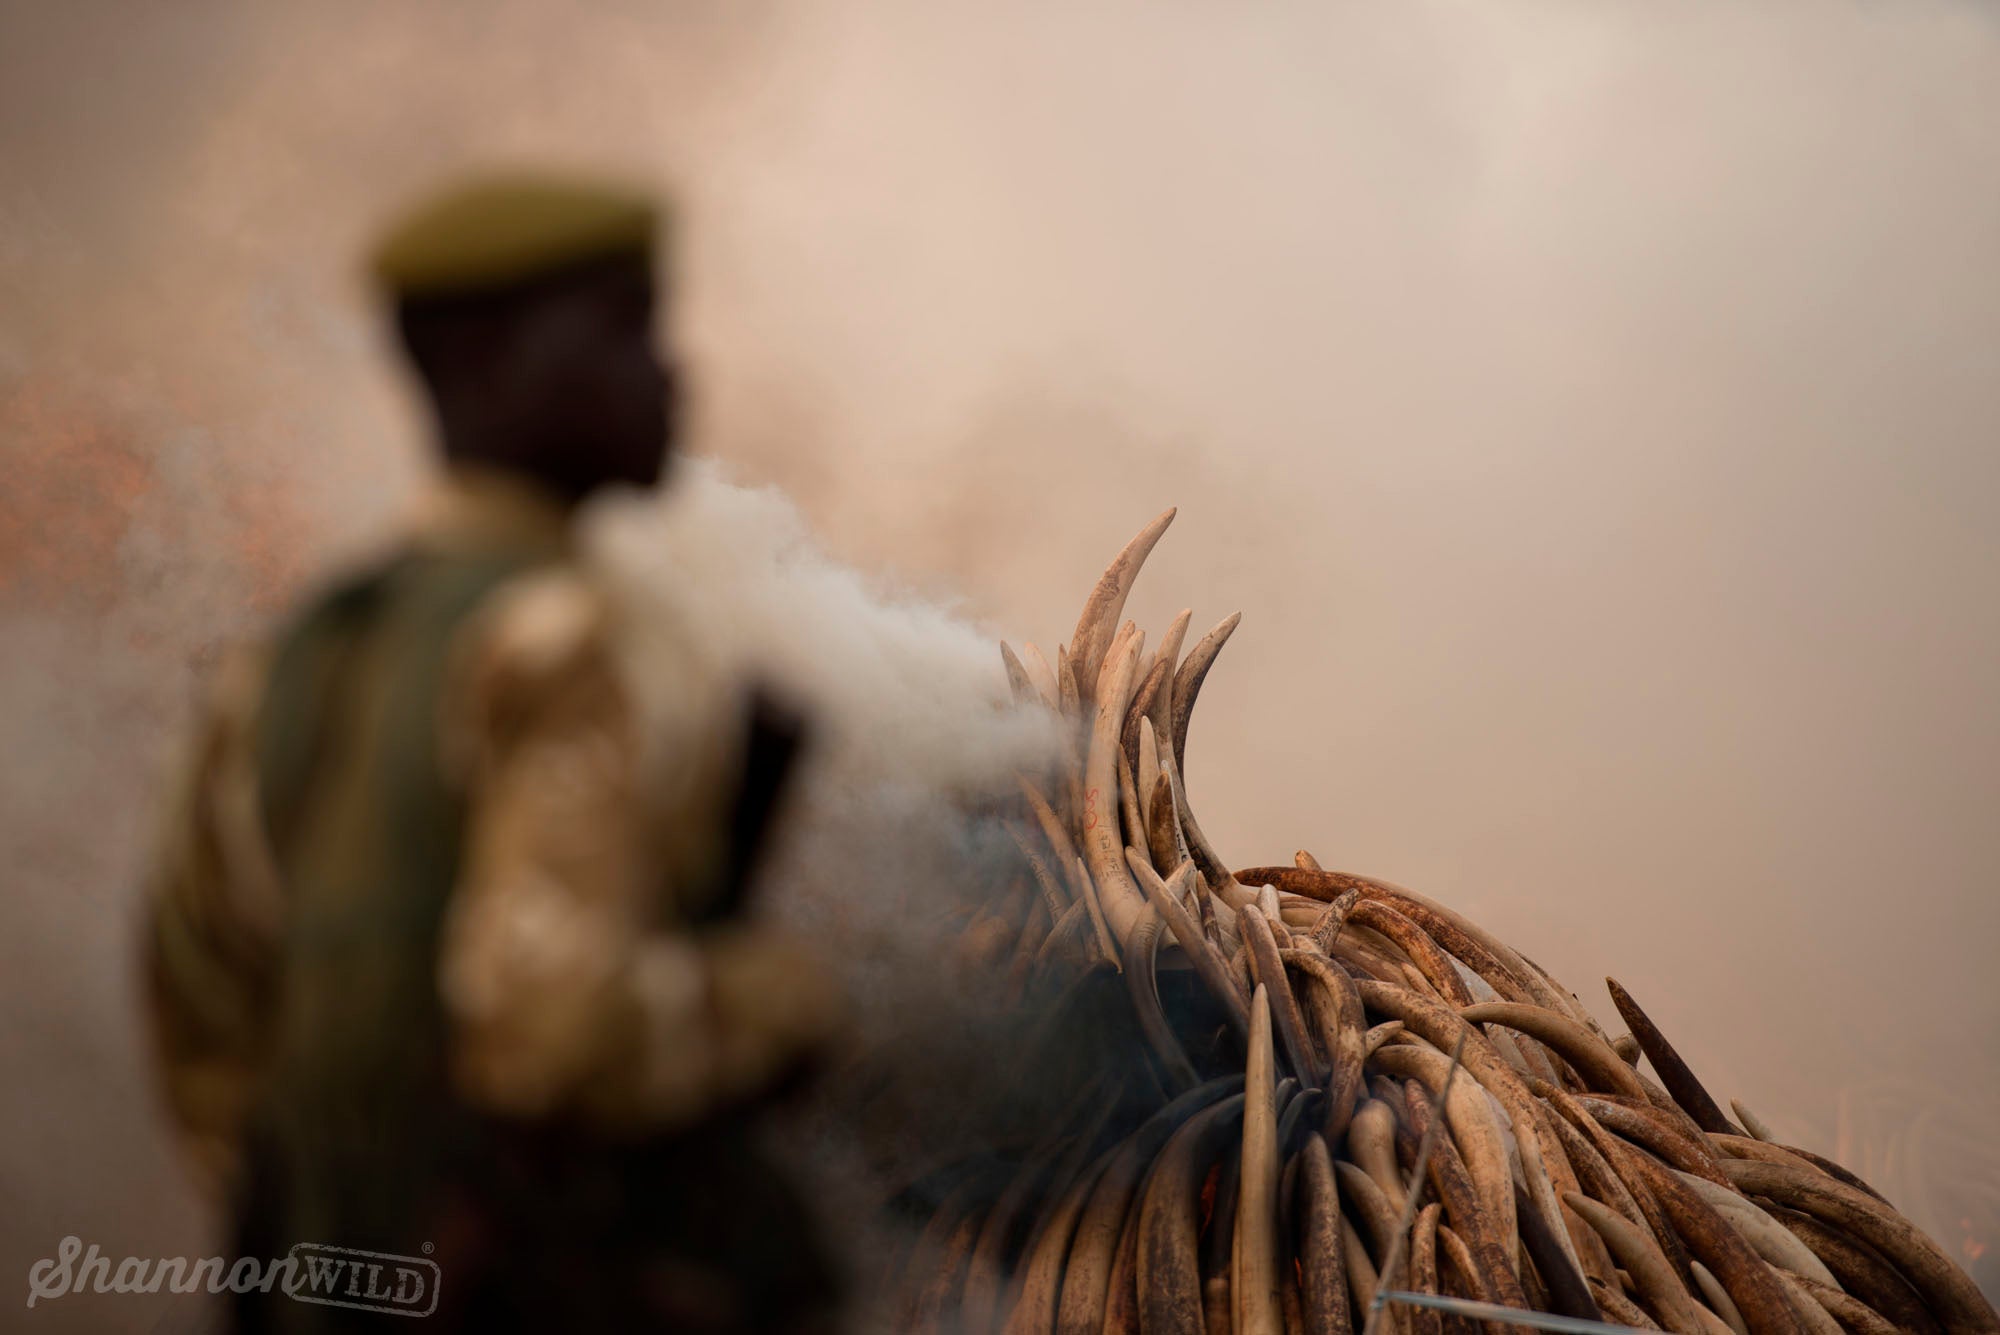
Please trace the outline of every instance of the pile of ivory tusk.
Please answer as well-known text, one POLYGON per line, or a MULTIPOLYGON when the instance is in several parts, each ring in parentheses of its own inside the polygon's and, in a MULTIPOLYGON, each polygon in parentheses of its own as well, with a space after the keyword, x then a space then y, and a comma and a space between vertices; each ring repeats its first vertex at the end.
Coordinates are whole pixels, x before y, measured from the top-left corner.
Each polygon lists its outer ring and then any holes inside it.
MULTIPOLYGON (((1021 780, 1022 802, 1008 817, 1023 875, 963 928, 961 954, 1006 976, 1009 997, 1071 995, 1094 982, 1124 1018, 1109 1029, 1128 1061, 1092 1056, 1066 1107, 1000 1165, 962 1174, 925 1199, 919 1236, 897 1267, 898 1327, 986 1332, 1350 1332, 1365 1328, 1377 1289, 1438 1294, 1629 1327, 1694 1335, 2000 1331, 1994 1310, 1952 1259, 1869 1186, 1835 1162, 1779 1143, 1740 1102, 1726 1116, 1638 1004, 1613 980, 1608 987, 1628 1033, 1609 1035, 1574 995, 1535 964, 1446 906, 1380 880, 1323 869, 1304 851, 1293 865, 1229 870, 1196 823, 1183 783, 1189 717, 1204 679, 1238 621, 1232 615, 1182 654, 1190 613, 1181 612, 1156 647, 1121 615, 1139 568, 1173 517, 1168 510, 1125 547, 1091 592, 1071 641, 1049 662, 1033 647, 1001 648, 1018 707, 1049 708, 1074 724, 1064 764, 1021 780), (1442 1117, 1420 1181, 1413 1174, 1426 1128, 1442 1117)), ((1378 1328, 1415 1335, 1477 1329, 1483 1322, 1414 1305, 1389 1304, 1378 1328)))

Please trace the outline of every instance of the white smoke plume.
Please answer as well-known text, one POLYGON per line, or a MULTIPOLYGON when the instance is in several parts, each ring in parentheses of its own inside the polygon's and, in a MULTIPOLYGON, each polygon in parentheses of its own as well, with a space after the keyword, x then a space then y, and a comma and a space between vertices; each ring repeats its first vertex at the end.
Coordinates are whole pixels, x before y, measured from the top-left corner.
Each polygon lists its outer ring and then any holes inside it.
POLYGON ((1012 790, 1014 770, 1040 766, 1054 737, 1046 714, 1012 708, 995 635, 945 607, 834 560, 816 543, 794 503, 774 487, 733 484, 711 459, 680 461, 670 485, 654 499, 617 501, 600 512, 594 535, 604 566, 633 597, 654 597, 726 670, 766 679, 803 705, 820 729, 810 797, 815 805, 837 803, 860 791, 991 798, 1012 790))
POLYGON ((877 1289, 871 1267, 899 1241, 881 1209, 888 1199, 943 1162, 987 1147, 984 1117, 1020 1091, 1001 1092, 1008 1038, 1023 1017, 997 1012, 991 968, 974 973, 956 944, 969 915, 1020 875, 1018 855, 989 812, 1016 792, 1016 773, 1040 774, 1055 757, 1056 716, 1011 703, 994 635, 953 611, 837 562, 815 543, 793 502, 774 488, 735 485, 709 460, 687 462, 661 497, 612 503, 596 512, 589 536, 596 563, 645 622, 693 640, 731 677, 764 682, 806 715, 809 741, 750 908, 810 938, 844 983, 851 1019, 831 1074, 811 1097, 784 1111, 768 1141, 803 1181, 865 1300, 877 1289))

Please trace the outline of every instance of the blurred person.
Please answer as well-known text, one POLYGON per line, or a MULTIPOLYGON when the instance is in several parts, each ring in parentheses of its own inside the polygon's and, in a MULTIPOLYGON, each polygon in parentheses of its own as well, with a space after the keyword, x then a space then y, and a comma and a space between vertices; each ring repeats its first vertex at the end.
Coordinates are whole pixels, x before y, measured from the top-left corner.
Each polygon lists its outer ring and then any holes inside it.
MULTIPOLYGON (((433 411, 444 466, 419 520, 390 553, 310 599, 266 645, 225 657, 147 896, 144 956, 152 1029, 168 1105, 193 1161, 231 1211, 237 1256, 281 1259, 296 1243, 426 1257, 438 1266, 434 1328, 795 1331, 829 1327, 836 1283, 797 1194, 752 1148, 748 1113, 793 1082, 830 1034, 838 1000, 812 959, 738 912, 751 858, 803 728, 759 691, 725 682, 672 626, 633 626, 572 545, 576 507, 603 487, 656 485, 678 436, 674 371, 654 350, 656 208, 634 193, 555 177, 511 174, 467 183, 416 210, 382 240, 372 265, 433 411), (650 644, 643 676, 628 665, 641 632, 650 644)), ((383 1313, 297 1301, 280 1290, 236 1297, 233 1324, 248 1332, 381 1328, 383 1313)))

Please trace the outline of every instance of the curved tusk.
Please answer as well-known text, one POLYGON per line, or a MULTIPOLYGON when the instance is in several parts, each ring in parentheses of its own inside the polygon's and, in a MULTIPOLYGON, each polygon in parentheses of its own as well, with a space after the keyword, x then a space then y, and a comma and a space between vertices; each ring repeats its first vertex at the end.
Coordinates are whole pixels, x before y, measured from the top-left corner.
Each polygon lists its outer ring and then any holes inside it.
POLYGON ((1118 771, 1121 758, 1118 730, 1123 720, 1125 700, 1131 689, 1138 645, 1126 636, 1101 670, 1095 720, 1086 760, 1083 826, 1084 857, 1099 897, 1102 914, 1114 938, 1123 943, 1145 902, 1123 864, 1125 842, 1119 829, 1121 800, 1118 771))
POLYGON ((1645 1103, 1645 1091, 1630 1068, 1605 1043, 1569 1017, 1541 1007, 1512 1002, 1490 1002, 1461 1007, 1460 1017, 1472 1023, 1497 1023, 1528 1034, 1554 1049, 1584 1077, 1613 1092, 1645 1103))
POLYGON ((1128 859, 1136 878, 1146 889, 1148 898, 1188 958, 1197 975, 1214 1000, 1222 1006, 1232 1028, 1247 1042, 1249 1029, 1247 1002, 1232 980, 1227 965, 1187 911, 1180 898, 1194 878, 1193 864, 1184 862, 1175 872, 1171 883, 1162 882, 1153 870, 1134 857, 1128 859))
POLYGON ((1054 711, 1060 708, 1061 698, 1055 672, 1042 652, 1032 641, 1025 641, 1020 652, 1022 666, 1045 704, 1054 711))
POLYGON ((1666 1329, 1681 1335, 1706 1335, 1706 1328, 1693 1309, 1695 1305, 1669 1263, 1650 1236, 1612 1208, 1581 1193, 1565 1193, 1564 1203, 1594 1229, 1632 1280, 1641 1300, 1666 1329))
POLYGON ((1059 644, 1055 669, 1058 689, 1057 699, 1061 712, 1065 717, 1074 719, 1082 716, 1081 695, 1078 685, 1075 665, 1068 653, 1067 647, 1059 644))
POLYGON ((1776 1137, 1765 1123, 1740 1100, 1730 1099, 1731 1107, 1750 1137, 1763 1142, 1774 1142, 1776 1137))
POLYGON ((1006 641, 1002 640, 999 645, 1012 697, 1017 704, 1039 701, 1040 696, 1024 665, 1006 641))
POLYGON ((1324 1138, 1312 1134, 1299 1156, 1302 1201, 1297 1248, 1307 1335, 1352 1335, 1341 1233, 1341 1221, 1332 1158, 1324 1138))
POLYGON ((1723 1160, 1722 1168, 1736 1188, 1746 1194, 1768 1197, 1846 1231, 1878 1250, 1902 1272, 1950 1331, 2000 1333, 2000 1318, 1974 1283, 1936 1243, 1885 1203, 1822 1172, 1746 1159, 1723 1160))
POLYGON ((1474 1000, 1450 958, 1426 932, 1392 906, 1376 901, 1362 901, 1355 904, 1347 915, 1347 921, 1376 930, 1386 937, 1409 958, 1443 999, 1458 1007, 1470 1006, 1474 1000))
POLYGON ((1490 1043, 1448 1006, 1392 984, 1357 980, 1355 985, 1365 1006, 1381 1015, 1402 1020, 1415 1033, 1442 1050, 1450 1050, 1462 1032, 1466 1038, 1462 1059, 1466 1072, 1496 1097, 1507 1116, 1520 1151, 1519 1161, 1529 1194, 1550 1232, 1564 1248, 1573 1267, 1580 1273, 1583 1268, 1562 1221, 1560 1202, 1556 1198, 1543 1160, 1554 1148, 1541 1145, 1541 1133, 1534 1110, 1535 1100, 1521 1076, 1501 1058, 1490 1043))
MULTIPOLYGON (((1478 1273, 1478 1280, 1501 1305, 1526 1309, 1530 1306, 1515 1267, 1519 1249, 1518 1239, 1509 1237, 1503 1242, 1483 1208, 1474 1185, 1450 1137, 1436 1138, 1428 1165, 1428 1179, 1453 1222, 1454 1228, 1467 1243, 1478 1273)), ((1429 1130, 1435 1114, 1421 1081, 1409 1080, 1402 1085, 1410 1132, 1421 1142, 1429 1130)), ((1576 1291, 1584 1289, 1580 1269, 1573 1269, 1567 1279, 1576 1291)), ((1412 1190, 1421 1190, 1422 1183, 1412 1183, 1412 1190)))
POLYGON ((1210 1081, 1162 1108, 1125 1139, 1094 1186, 1076 1226, 1073 1241, 1062 1266, 1063 1274, 1056 1330, 1096 1332, 1102 1330, 1114 1265, 1132 1201, 1164 1144, 1189 1118, 1225 1098, 1233 1098, 1241 1085, 1241 1076, 1229 1076, 1210 1081))
POLYGON ((1691 1254, 1691 1266, 1699 1281, 1701 1267, 1707 1267, 1749 1327, 1757 1333, 1798 1331, 1801 1324, 1767 1264, 1723 1217, 1649 1154, 1635 1150, 1622 1157, 1639 1175, 1691 1254))
POLYGON ((1128 764, 1137 772, 1140 753, 1140 729, 1148 723, 1151 703, 1165 686, 1168 666, 1162 663, 1156 663, 1140 677, 1139 684, 1133 693, 1120 730, 1120 743, 1128 764))
POLYGON ((1171 735, 1173 708, 1173 683, 1179 655, 1191 617, 1191 609, 1183 609, 1170 624, 1155 654, 1154 663, 1166 663, 1166 674, 1161 687, 1153 697, 1149 711, 1157 739, 1164 750, 1171 735))
MULTIPOLYGON (((1503 1132, 1488 1097, 1474 1080, 1464 1079, 1451 1082, 1447 1105, 1448 1125, 1474 1186, 1509 1256, 1514 1255, 1514 1242, 1519 1230, 1513 1184, 1503 1132)), ((1397 1045, 1378 1050, 1370 1059, 1373 1065, 1399 1079, 1419 1079, 1434 1097, 1444 1089, 1451 1059, 1431 1046, 1397 1045)))
POLYGON ((1326 1075, 1306 1035, 1303 1016, 1290 984, 1270 923, 1262 913, 1247 913, 1238 918, 1254 980, 1268 992, 1274 1022, 1288 1061, 1302 1082, 1317 1088, 1325 1083, 1326 1075))
POLYGON ((1175 1032, 1166 1019, 1157 991, 1156 950, 1162 920, 1150 903, 1143 908, 1124 944, 1125 980, 1141 1029, 1165 1073, 1170 1092, 1177 1094, 1195 1086, 1199 1080, 1175 1032))
POLYGON ((1832 1289, 1800 1275, 1796 1280, 1809 1296, 1814 1300, 1843 1327, 1853 1331, 1857 1335, 1897 1335, 1898 1327, 1866 1304, 1839 1289, 1832 1289))
POLYGON ((1810 1215, 1778 1205, 1774 1218, 1834 1271, 1844 1290, 1889 1321, 1896 1329, 1918 1335, 1945 1335, 1942 1328, 1904 1277, 1873 1248, 1810 1215))
POLYGON ((1123 969, 1122 957, 1116 938, 1110 930, 1098 894, 1095 883, 1080 856, 1076 863, 1086 909, 1090 916, 1104 958, 1109 961, 1122 973, 1123 969))
POLYGON ((1173 675, 1171 737, 1174 755, 1181 774, 1185 776, 1185 749, 1189 720, 1201 686, 1220 651, 1240 623, 1242 613, 1232 613, 1199 640, 1173 675))
POLYGON ((1769 1215, 1734 1189, 1721 1187, 1697 1175, 1676 1172, 1681 1181, 1703 1198, 1729 1221, 1755 1250, 1773 1265, 1806 1276, 1830 1287, 1839 1288, 1838 1281, 1829 1269, 1797 1238, 1769 1215))
MULTIPOLYGON (((1159 763, 1159 754, 1150 720, 1142 716, 1138 724, 1136 753, 1133 772, 1143 830, 1149 837, 1156 818, 1153 797, 1162 775, 1159 763)), ((1165 865, 1177 867, 1180 859, 1175 859, 1165 865)))
POLYGON ((1277 1194, 1280 1167, 1276 1140, 1275 1071, 1271 1010, 1266 989, 1260 984, 1252 996, 1239 1187, 1232 1269, 1233 1335, 1283 1335, 1279 1292, 1277 1194))
POLYGON ((1362 1101, 1355 1111, 1347 1129, 1346 1157, 1372 1180, 1385 1199, 1391 1216, 1401 1216, 1407 1202, 1407 1193, 1397 1161, 1396 1144, 1397 1117, 1395 1109, 1382 1098, 1371 1097, 1362 1101))
POLYGON ((1708 1306, 1718 1317, 1708 1327, 1717 1335, 1722 1334, 1714 1328, 1719 1325, 1733 1335, 1752 1335, 1750 1328, 1734 1301, 1712 1272, 1698 1262, 1693 1262, 1692 1271, 1696 1284, 1708 1306))
MULTIPOLYGON (((1116 556, 1092 590, 1082 610, 1071 643, 1081 685, 1093 686, 1113 643, 1120 616, 1141 567, 1177 512, 1170 507, 1145 526, 1116 556)), ((1087 692, 1080 692, 1085 700, 1090 698, 1087 692)))
POLYGON ((1125 847, 1138 849, 1144 857, 1148 847, 1145 834, 1145 824, 1134 775, 1122 750, 1116 757, 1118 788, 1119 827, 1125 847))
POLYGON ((1586 1094, 1576 1096, 1576 1102, 1606 1129, 1646 1149, 1656 1158, 1675 1169, 1707 1178, 1718 1186, 1728 1189, 1728 1181, 1720 1169, 1721 1160, 1710 1145, 1693 1141, 1647 1105, 1632 1105, 1586 1094))
POLYGON ((1307 1000, 1330 1064, 1323 1134, 1333 1140, 1343 1135, 1365 1087, 1365 1017, 1352 977, 1324 956, 1303 950, 1281 951, 1281 959, 1287 967, 1297 968, 1309 982, 1307 1000))

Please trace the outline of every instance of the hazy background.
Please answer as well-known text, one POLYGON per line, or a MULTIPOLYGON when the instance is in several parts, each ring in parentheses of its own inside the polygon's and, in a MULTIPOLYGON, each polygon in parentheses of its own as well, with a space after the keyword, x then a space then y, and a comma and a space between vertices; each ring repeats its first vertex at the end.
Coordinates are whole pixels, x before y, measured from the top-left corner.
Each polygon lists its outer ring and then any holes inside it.
MULTIPOLYGON (((1842 1153, 1995 1286, 2000 1230, 2000 981, 2000 10, 1966 3, 1114 3, 112 4, 0 3, 0 589, 0 1286, 73 1231, 115 1255, 195 1254, 213 1245, 148 1105, 129 978, 133 896, 159 778, 204 656, 391 521, 417 475, 419 426, 391 369, 354 260, 383 214, 454 167, 499 159, 593 164, 676 186, 682 284, 675 331, 699 381, 697 446, 744 480, 782 485, 839 557, 1052 652, 1104 560, 1159 508, 1182 507, 1132 604, 1155 634, 1178 608, 1245 618, 1202 696, 1189 784, 1209 834, 1237 865, 1314 854, 1448 899, 1558 974, 1610 1021, 1602 975, 1627 983, 1706 1078, 1806 1146, 1842 1153)), ((184 1328, 187 1299, 68 1298, 25 1315, 31 1330, 184 1328)))

